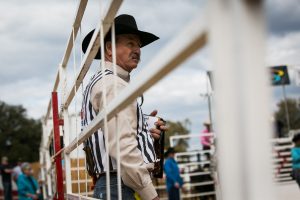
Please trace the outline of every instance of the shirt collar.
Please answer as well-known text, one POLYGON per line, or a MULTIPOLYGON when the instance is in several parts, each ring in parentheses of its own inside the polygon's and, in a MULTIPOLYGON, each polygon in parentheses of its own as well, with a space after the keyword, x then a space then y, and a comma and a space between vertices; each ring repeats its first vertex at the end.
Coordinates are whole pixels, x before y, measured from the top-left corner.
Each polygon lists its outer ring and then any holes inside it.
MULTIPOLYGON (((129 82, 130 80, 130 76, 129 72, 128 72, 124 69, 116 64, 117 76, 123 79, 124 81, 129 82)), ((108 69, 112 71, 113 71, 113 63, 108 61, 105 61, 105 65, 106 69, 108 69)))

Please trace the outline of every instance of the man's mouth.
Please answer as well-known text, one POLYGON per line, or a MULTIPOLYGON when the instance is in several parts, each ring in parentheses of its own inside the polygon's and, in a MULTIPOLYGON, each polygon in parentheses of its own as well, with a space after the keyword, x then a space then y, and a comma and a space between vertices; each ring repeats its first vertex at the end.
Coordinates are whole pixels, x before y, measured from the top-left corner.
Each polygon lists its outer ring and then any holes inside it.
POLYGON ((131 57, 131 59, 137 62, 141 61, 140 60, 140 56, 136 54, 133 54, 131 57))

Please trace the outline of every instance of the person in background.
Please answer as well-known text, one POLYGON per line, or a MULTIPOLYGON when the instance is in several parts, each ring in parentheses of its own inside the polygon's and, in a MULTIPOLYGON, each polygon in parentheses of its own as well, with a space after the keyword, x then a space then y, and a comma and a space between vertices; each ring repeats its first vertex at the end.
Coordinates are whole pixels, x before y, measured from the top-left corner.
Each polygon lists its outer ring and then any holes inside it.
MULTIPOLYGON (((205 129, 201 132, 200 141, 201 139, 202 149, 203 150, 207 151, 211 149, 211 140, 212 136, 206 136, 202 134, 206 134, 211 133, 212 129, 211 131, 211 125, 210 121, 206 121, 202 124, 205 126, 205 129)), ((206 155, 206 159, 209 160, 210 160, 210 152, 208 152, 203 155, 206 155)), ((206 164, 205 166, 207 166, 206 164)))
POLYGON ((181 177, 180 178, 180 173, 178 165, 174 158, 175 156, 175 152, 174 148, 169 147, 165 154, 165 155, 167 158, 164 165, 164 169, 166 176, 166 182, 168 194, 168 199, 171 200, 179 200, 180 198, 180 193, 179 189, 182 187, 183 183, 183 181, 181 177))
POLYGON ((36 200, 40 199, 40 195, 39 188, 38 184, 36 180, 32 175, 32 170, 31 166, 28 162, 24 162, 21 166, 22 173, 23 174, 19 175, 17 182, 18 190, 18 200, 36 200))
POLYGON ((296 134, 295 134, 292 140, 295 145, 291 150, 292 162, 292 175, 293 177, 296 181, 299 187, 300 187, 300 133, 296 134))
POLYGON ((12 178, 11 180, 12 167, 8 162, 8 158, 4 156, 1 160, 1 164, 0 169, 2 177, 2 181, 4 192, 4 200, 12 200, 12 178))
POLYGON ((13 169, 12 173, 12 177, 15 182, 16 184, 17 182, 17 180, 20 174, 22 174, 21 166, 22 162, 20 158, 19 157, 17 164, 13 169))

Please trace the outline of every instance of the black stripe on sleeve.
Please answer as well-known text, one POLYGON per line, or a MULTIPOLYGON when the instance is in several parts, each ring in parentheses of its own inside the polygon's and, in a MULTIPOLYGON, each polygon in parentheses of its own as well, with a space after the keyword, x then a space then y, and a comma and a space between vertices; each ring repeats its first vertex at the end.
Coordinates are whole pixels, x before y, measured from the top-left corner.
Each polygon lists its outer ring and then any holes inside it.
POLYGON ((94 134, 95 140, 96 153, 98 160, 97 158, 98 162, 98 163, 101 169, 101 172, 103 172, 104 168, 102 161, 102 158, 100 150, 99 141, 98 132, 97 130, 94 134))
MULTIPOLYGON (((137 134, 136 139, 139 140, 138 138, 138 134, 139 132, 138 133, 139 129, 139 123, 140 119, 138 118, 140 118, 139 107, 137 103, 137 134)), ((138 144, 137 148, 141 151, 142 151, 141 148, 140 143, 138 140, 138 144)))

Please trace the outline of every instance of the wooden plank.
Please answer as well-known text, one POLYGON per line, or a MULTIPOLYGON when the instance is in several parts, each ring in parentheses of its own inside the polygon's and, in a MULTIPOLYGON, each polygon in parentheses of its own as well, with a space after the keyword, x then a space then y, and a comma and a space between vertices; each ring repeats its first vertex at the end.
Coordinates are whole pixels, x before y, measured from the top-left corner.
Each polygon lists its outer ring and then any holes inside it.
POLYGON ((76 183, 72 183, 72 193, 79 193, 79 188, 80 186, 80 193, 81 193, 85 192, 84 193, 92 191, 91 189, 92 183, 93 182, 88 182, 87 185, 87 192, 86 189, 86 184, 84 183, 78 183, 80 184, 76 183), (79 184, 79 187, 78 186, 79 184))
POLYGON ((78 173, 79 175, 79 179, 81 180, 85 180, 87 176, 88 181, 89 180, 91 180, 91 178, 88 174, 86 170, 81 170, 79 171, 75 170, 77 171, 72 170, 71 173, 71 179, 73 180, 77 180, 78 178, 78 173))
MULTIPOLYGON (((71 164, 71 168, 73 168, 78 167, 78 160, 76 159, 72 159, 70 160, 71 164)), ((85 158, 79 158, 79 167, 86 167, 85 166, 85 158)))
POLYGON ((94 198, 88 197, 85 196, 72 193, 68 193, 70 194, 66 194, 66 199, 71 200, 96 200, 94 198))

